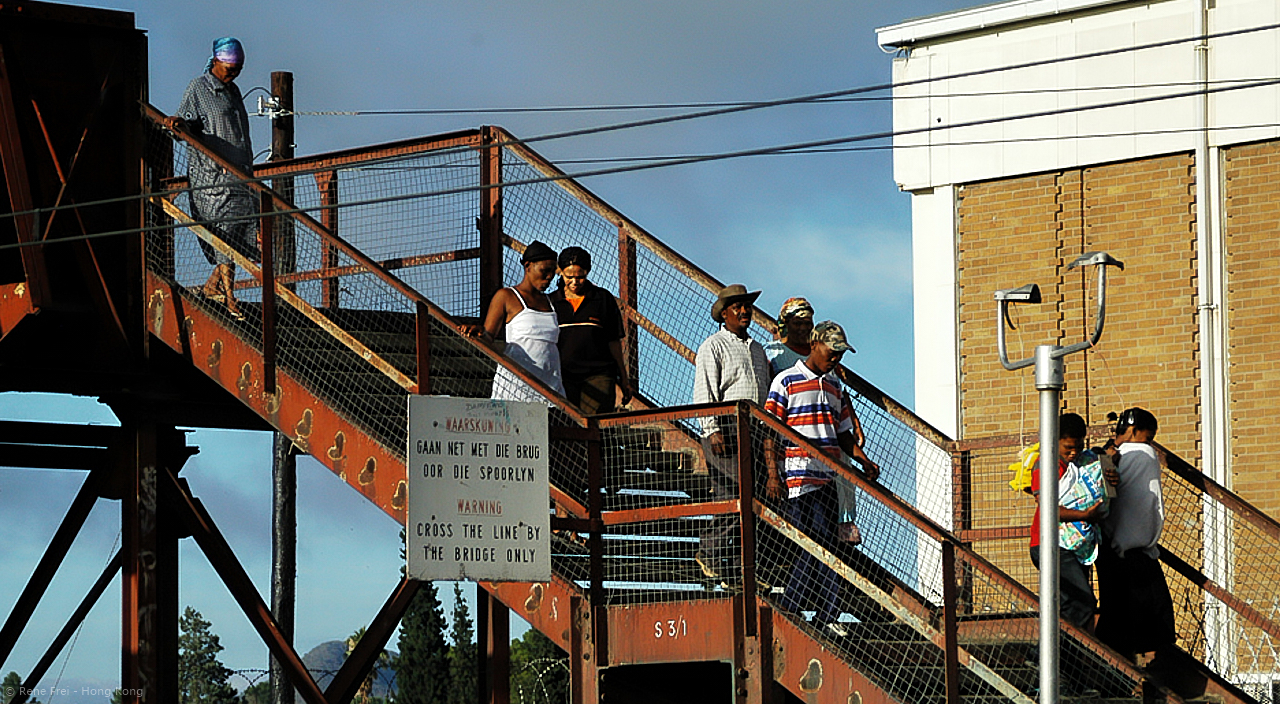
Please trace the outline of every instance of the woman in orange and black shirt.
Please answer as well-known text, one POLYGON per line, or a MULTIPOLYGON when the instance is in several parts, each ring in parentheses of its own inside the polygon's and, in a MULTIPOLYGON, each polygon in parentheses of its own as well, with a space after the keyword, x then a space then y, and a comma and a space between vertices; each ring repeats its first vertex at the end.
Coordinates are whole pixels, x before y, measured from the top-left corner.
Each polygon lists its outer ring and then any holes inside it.
POLYGON ((591 258, 587 251, 579 247, 568 247, 560 253, 558 260, 560 287, 550 295, 560 326, 559 344, 563 380, 567 398, 588 415, 612 412, 618 399, 615 389, 621 389, 620 405, 626 405, 631 400, 631 390, 621 344, 624 333, 623 323, 616 300, 612 294, 587 280, 591 267, 591 258))

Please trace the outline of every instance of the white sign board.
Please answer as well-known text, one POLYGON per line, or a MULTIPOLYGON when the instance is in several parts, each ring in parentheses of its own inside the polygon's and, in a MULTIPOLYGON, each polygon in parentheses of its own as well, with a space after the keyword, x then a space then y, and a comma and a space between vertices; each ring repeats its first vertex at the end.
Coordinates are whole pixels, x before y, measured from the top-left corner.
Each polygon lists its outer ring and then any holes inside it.
POLYGON ((407 576, 422 580, 455 580, 549 582, 551 577, 547 405, 540 403, 410 395, 409 399, 407 548, 407 576))

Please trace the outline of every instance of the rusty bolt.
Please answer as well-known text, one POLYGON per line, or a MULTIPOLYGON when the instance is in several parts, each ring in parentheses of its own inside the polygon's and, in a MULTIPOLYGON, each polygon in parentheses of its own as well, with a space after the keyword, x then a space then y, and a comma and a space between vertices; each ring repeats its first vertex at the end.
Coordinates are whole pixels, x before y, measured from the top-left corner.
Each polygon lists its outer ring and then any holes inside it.
POLYGON ((746 687, 740 687, 736 690, 739 697, 745 697, 749 694, 746 687))
POLYGON ((737 675, 739 678, 746 679, 749 677, 749 670, 744 667, 737 670, 737 675))

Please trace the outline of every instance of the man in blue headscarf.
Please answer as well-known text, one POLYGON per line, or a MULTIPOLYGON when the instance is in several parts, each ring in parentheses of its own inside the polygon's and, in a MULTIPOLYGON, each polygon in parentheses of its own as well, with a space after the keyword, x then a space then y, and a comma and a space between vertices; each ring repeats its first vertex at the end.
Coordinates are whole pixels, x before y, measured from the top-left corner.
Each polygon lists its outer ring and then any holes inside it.
MULTIPOLYGON (((176 127, 181 123, 214 153, 248 175, 252 174, 253 155, 247 113, 240 90, 234 82, 244 65, 244 51, 240 42, 231 36, 215 40, 205 72, 192 80, 185 91, 175 116, 169 119, 169 126, 176 127)), ((244 181, 198 151, 191 149, 188 153, 191 215, 198 221, 208 221, 207 229, 233 249, 251 259, 257 260, 256 221, 250 218, 257 211, 255 195, 244 181)), ((202 290, 205 296, 225 302, 229 313, 236 318, 243 318, 234 297, 234 265, 231 258, 203 241, 199 240, 202 251, 214 269, 202 290)))

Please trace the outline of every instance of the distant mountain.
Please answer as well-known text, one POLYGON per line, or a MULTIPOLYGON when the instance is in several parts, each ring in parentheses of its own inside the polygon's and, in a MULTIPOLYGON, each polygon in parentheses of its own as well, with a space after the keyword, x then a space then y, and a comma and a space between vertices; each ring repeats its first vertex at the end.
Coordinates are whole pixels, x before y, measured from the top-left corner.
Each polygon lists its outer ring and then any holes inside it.
MULTIPOLYGON (((333 640, 321 643, 303 655, 302 660, 322 690, 326 688, 336 675, 346 658, 346 648, 344 640, 333 640)), ((395 691, 395 671, 387 667, 377 667, 374 672, 374 686, 372 692, 372 696, 384 698, 395 691)), ((397 653, 388 651, 393 660, 397 653)), ((295 698, 297 702, 302 702, 301 696, 295 698)))

